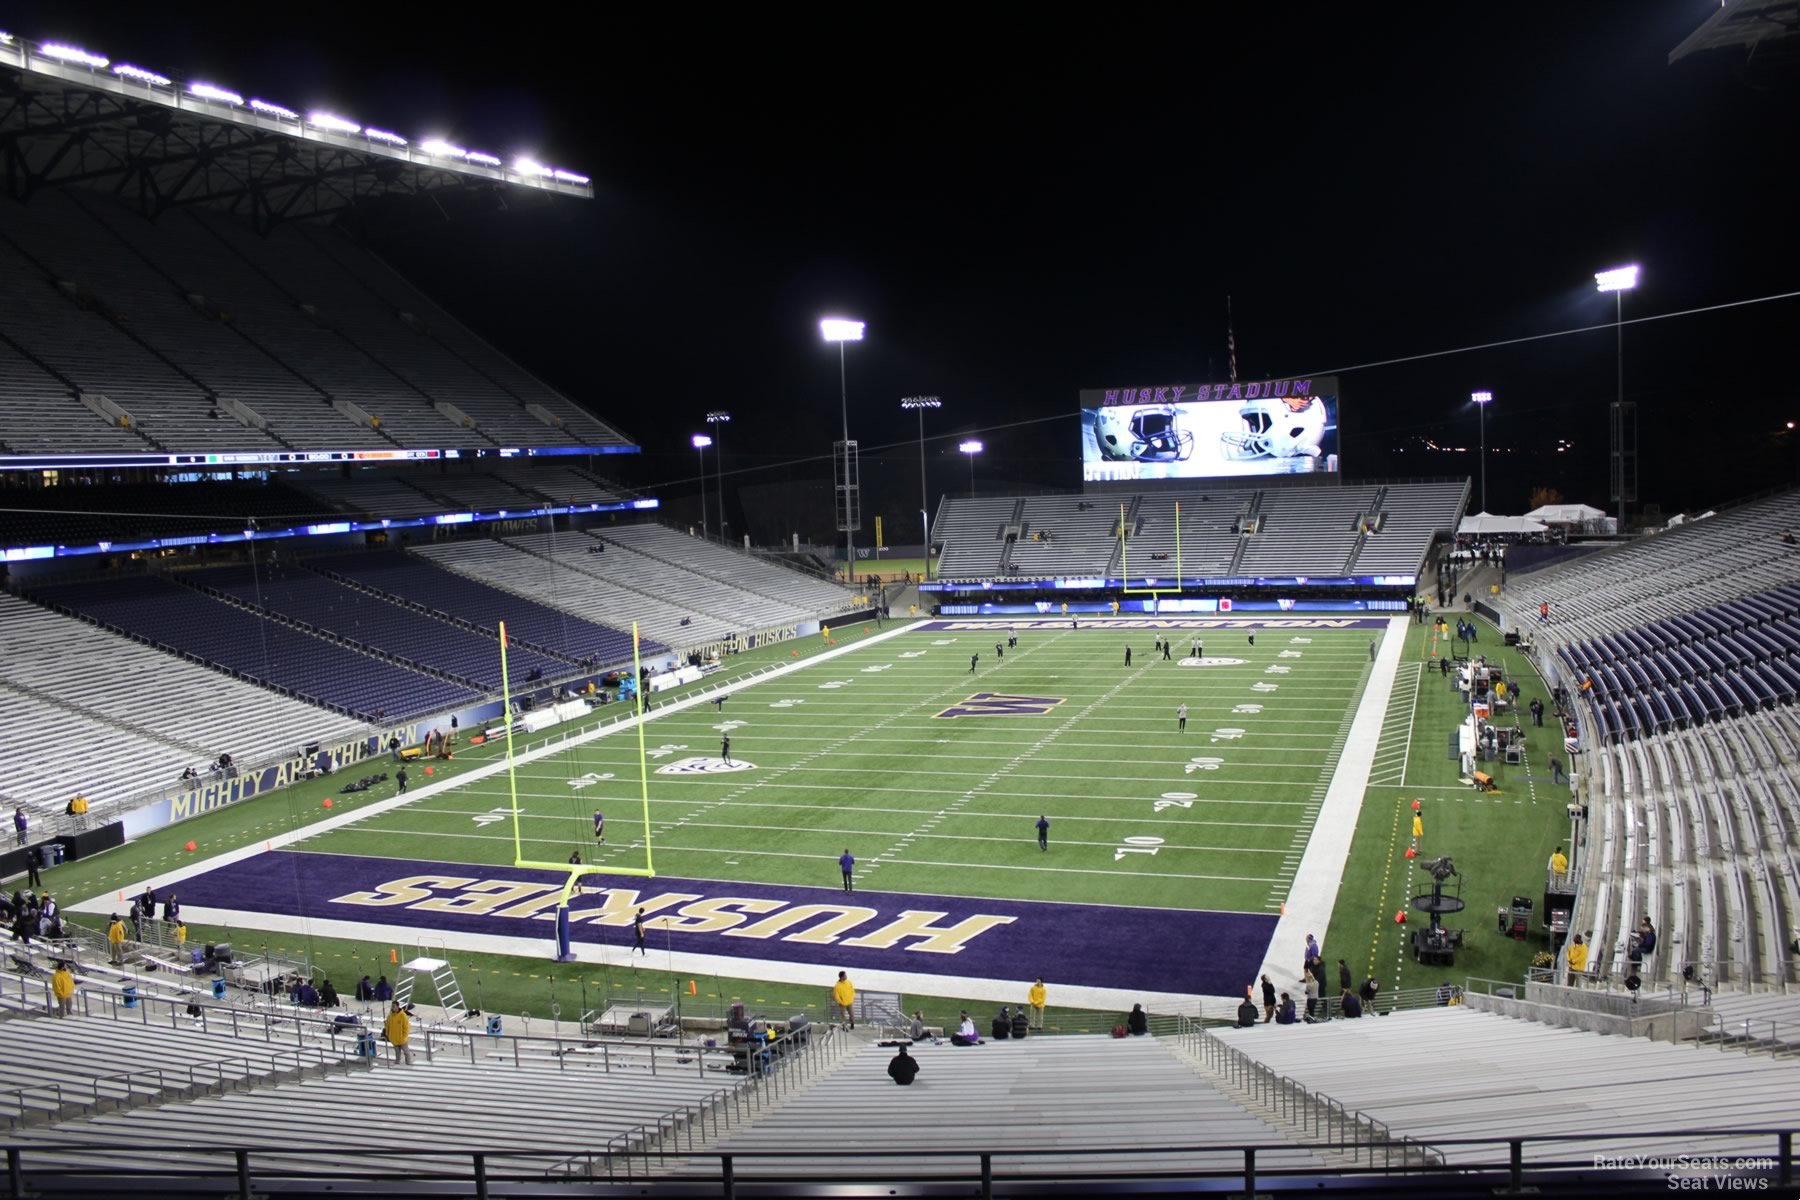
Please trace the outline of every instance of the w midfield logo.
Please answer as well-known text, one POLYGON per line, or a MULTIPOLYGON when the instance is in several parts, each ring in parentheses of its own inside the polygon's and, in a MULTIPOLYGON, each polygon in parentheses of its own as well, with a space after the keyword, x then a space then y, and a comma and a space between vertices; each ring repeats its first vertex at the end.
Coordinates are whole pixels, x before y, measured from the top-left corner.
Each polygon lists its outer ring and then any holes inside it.
POLYGON ((1011 717, 1045 715, 1064 702, 1064 698, 977 692, 956 705, 936 714, 937 718, 952 718, 986 716, 1011 717))

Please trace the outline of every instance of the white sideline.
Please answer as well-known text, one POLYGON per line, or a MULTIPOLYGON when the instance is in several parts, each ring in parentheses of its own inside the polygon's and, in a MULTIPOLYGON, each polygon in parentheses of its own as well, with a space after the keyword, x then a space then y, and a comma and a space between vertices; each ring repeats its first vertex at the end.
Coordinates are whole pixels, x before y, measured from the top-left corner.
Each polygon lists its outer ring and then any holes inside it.
MULTIPOLYGON (((449 790, 506 772, 508 762, 503 758, 468 773, 411 789, 407 793, 267 839, 262 847, 247 845, 148 878, 147 885, 159 891, 186 879, 279 848, 395 810, 449 790)), ((737 678, 653 708, 643 720, 653 722, 664 716, 709 702, 720 689, 752 686, 858 650, 907 632, 912 623, 897 623, 897 627, 768 671, 753 678, 737 678)), ((633 721, 625 720, 514 756, 516 765, 524 765, 617 733, 635 729, 633 721)), ((80 913, 112 913, 121 901, 99 895, 67 907, 80 913)), ((205 910, 184 907, 185 911, 206 923, 224 923, 197 916, 205 910)), ((241 921, 245 913, 228 910, 241 921)))
MULTIPOLYGON (((1286 902, 1271 939, 1264 968, 1279 990, 1291 986, 1300 976, 1307 933, 1317 934, 1322 946, 1333 911, 1354 836, 1406 638, 1407 617, 1393 617, 1387 625, 1371 672, 1286 902)), ((1336 978, 1327 970, 1327 980, 1336 978)))

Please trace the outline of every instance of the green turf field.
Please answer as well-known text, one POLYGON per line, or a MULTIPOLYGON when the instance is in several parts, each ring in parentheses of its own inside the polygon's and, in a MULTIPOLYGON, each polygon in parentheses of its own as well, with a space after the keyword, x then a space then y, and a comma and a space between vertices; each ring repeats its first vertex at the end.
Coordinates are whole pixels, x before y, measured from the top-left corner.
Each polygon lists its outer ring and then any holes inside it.
MULTIPOLYGON (((713 777, 651 776, 658 873, 836 885, 834 859, 850 836, 862 861, 884 854, 944 807, 947 816, 874 873, 872 887, 1031 897, 1099 896, 1111 904, 1228 905, 1264 912, 1286 888, 1311 808, 1366 671, 1366 635, 1309 633, 1310 644, 1280 644, 1264 633, 1254 659, 1241 635, 1207 635, 1207 654, 1252 659, 1245 666, 1189 668, 1145 660, 1150 634, 1131 634, 1137 668, 1122 669, 1123 633, 1026 634, 1019 652, 994 665, 991 639, 914 633, 733 695, 725 706, 659 717, 647 726, 649 746, 688 745, 653 763, 717 753, 716 723, 741 719, 732 748, 757 770, 713 777), (1064 697, 1052 717, 939 720, 931 715, 977 690, 1064 697), (1044 871, 1031 828, 1039 811, 1050 817, 1057 871, 1044 871), (1162 837, 1155 854, 1128 852, 1124 837, 1162 837), (1191 706, 1185 741, 1174 733, 1173 706, 1191 706), (1230 758, 1216 769, 1185 771, 1193 757, 1230 758), (1232 691, 1277 682, 1247 702, 1232 691), (979 644, 982 666, 971 678, 966 657, 979 644), (1283 677, 1263 674, 1269 664, 1293 667, 1283 677), (1038 738, 1075 718, 1041 749, 1038 738), (1246 733, 1211 741, 1221 727, 1246 733)), ((1437 981, 1404 959, 1391 915, 1413 889, 1403 861, 1402 814, 1413 796, 1429 800, 1428 848, 1454 854, 1468 878, 1470 944, 1454 973, 1517 979, 1536 948, 1494 935, 1493 906, 1541 884, 1541 863, 1566 831, 1562 796, 1538 781, 1544 750, 1533 745, 1533 770, 1501 768, 1501 795, 1479 801, 1459 787, 1444 743, 1462 708, 1443 681, 1413 683, 1412 664, 1434 665, 1424 627, 1412 626, 1328 937, 1328 952, 1393 988, 1437 981)), ((189 860, 187 840, 203 855, 261 840, 393 797, 392 783, 324 808, 318 782, 295 785, 153 833, 118 850, 48 871, 45 883, 64 899, 138 890, 144 878, 189 860)), ((576 845, 590 858, 593 797, 607 796, 609 852, 628 862, 641 827, 634 737, 615 735, 533 767, 523 791, 536 852, 562 862, 576 845), (569 782, 610 771, 616 777, 576 789, 569 782)), ((494 780, 304 842, 298 847, 481 863, 511 861, 510 824, 474 821, 508 802, 494 780)), ((689 980, 645 965, 626 974, 503 954, 456 954, 490 1011, 548 1013, 552 1001, 571 1014, 585 988, 685 995, 689 980)), ((393 945, 194 926, 194 941, 231 937, 252 948, 307 954, 335 980, 388 969, 393 945)), ((820 989, 722 976, 698 980, 702 1001, 767 1000, 772 1008, 817 1004, 820 989)), ((816 637, 739 655, 707 682, 817 655, 826 648, 816 637)), ((469 748, 436 769, 454 779, 499 757, 494 746, 469 748)), ((936 1020, 956 998, 907 996, 936 1020)), ((836 632, 840 644, 866 638, 861 626, 836 632)), ((1542 690, 1525 667, 1526 698, 1542 690)))
MULTIPOLYGON (((1029 631, 1002 660, 995 655, 995 632, 913 633, 738 691, 725 702, 654 717, 646 726, 651 845, 657 874, 691 878, 834 886, 844 848, 857 855, 859 880, 883 891, 1260 912, 1280 909, 1368 668, 1369 631, 1265 631, 1254 648, 1241 632, 1208 631, 1208 666, 1182 666, 1191 638, 1178 630, 1173 662, 1153 656, 1151 631, 1029 631), (1027 715, 939 716, 979 691, 1045 699, 1027 715), (714 774, 725 732, 742 771, 714 774), (1040 815, 1049 819, 1051 853, 1040 853, 1034 827, 1040 815), (1176 707, 1189 707, 1187 732, 1177 732, 1176 707)), ((644 867, 646 834, 637 738, 627 731, 519 767, 520 840, 524 859, 563 864, 574 851, 599 867, 644 867), (594 844, 593 810, 606 813, 606 845, 594 844)), ((515 849, 507 780, 492 777, 305 841, 306 850, 477 864, 511 863, 515 849)))

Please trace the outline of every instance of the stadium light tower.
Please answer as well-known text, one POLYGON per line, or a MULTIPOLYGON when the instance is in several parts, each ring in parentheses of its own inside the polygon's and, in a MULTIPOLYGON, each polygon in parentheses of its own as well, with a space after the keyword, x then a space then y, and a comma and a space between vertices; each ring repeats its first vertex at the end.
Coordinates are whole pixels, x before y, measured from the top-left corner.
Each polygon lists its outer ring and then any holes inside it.
POLYGON ((974 470, 976 456, 982 452, 984 448, 982 441, 970 439, 959 443, 958 449, 968 457, 970 472, 970 494, 971 500, 975 495, 974 470))
POLYGON ((1481 511, 1487 512, 1486 479, 1485 414, 1493 399, 1492 391, 1476 391, 1471 393, 1471 399, 1476 405, 1480 414, 1480 501, 1481 511))
POLYGON ((923 433, 923 415, 925 410, 942 408, 941 399, 936 396, 916 396, 901 399, 902 410, 914 410, 918 413, 920 466, 921 472, 921 498, 922 534, 925 546, 926 575, 929 579, 930 564, 928 494, 923 433))
POLYGON ((843 436, 840 455, 834 466, 838 478, 836 488, 839 526, 846 534, 846 581, 854 585, 855 567, 853 536, 860 523, 860 498, 856 475, 854 447, 848 436, 845 346, 846 342, 863 340, 865 326, 864 322, 840 318, 825 318, 820 321, 821 336, 828 343, 837 343, 840 353, 840 394, 843 436))
POLYGON ((722 425, 731 421, 731 413, 723 410, 710 410, 704 416, 714 439, 715 461, 715 469, 718 474, 718 503, 720 514, 720 532, 722 540, 727 537, 722 461, 722 425))
POLYGON ((701 434, 694 434, 691 439, 692 444, 698 453, 700 469, 702 530, 703 539, 708 535, 706 489, 704 463, 704 449, 713 444, 713 437, 701 434))
POLYGON ((1617 379, 1617 392, 1613 410, 1613 488, 1618 505, 1618 535, 1625 534, 1627 497, 1636 490, 1635 414, 1627 410, 1623 390, 1622 298, 1625 291, 1636 289, 1639 279, 1640 267, 1636 263, 1597 272, 1594 277, 1598 291, 1615 295, 1615 312, 1617 379), (1633 446, 1629 453, 1625 447, 1628 419, 1633 446))

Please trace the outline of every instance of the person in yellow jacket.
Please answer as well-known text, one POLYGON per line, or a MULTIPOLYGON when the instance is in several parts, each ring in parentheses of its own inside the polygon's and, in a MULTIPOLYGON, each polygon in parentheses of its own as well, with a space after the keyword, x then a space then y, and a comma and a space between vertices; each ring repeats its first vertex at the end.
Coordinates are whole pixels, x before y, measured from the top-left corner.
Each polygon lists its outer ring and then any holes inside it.
POLYGON ((1032 1027, 1041 1030, 1043 1026, 1047 995, 1047 991, 1043 981, 1040 977, 1030 988, 1028 994, 1028 999, 1031 1011, 1031 1021, 1032 1027))
POLYGON ((1574 983, 1585 977, 1589 958, 1589 948, 1580 934, 1575 934, 1568 947, 1567 956, 1570 983, 1574 983))
POLYGON ((110 950, 110 960, 113 965, 124 965, 124 947, 126 939, 125 925, 119 914, 113 913, 107 933, 110 950))
POLYGON ((1549 867, 1551 874, 1559 879, 1568 873, 1569 861, 1559 845, 1549 860, 1549 867))
POLYGON ((75 987, 75 981, 66 961, 59 961, 52 976, 51 989, 57 1003, 59 1017, 65 1018, 70 1015, 75 987))
POLYGON ((391 1010, 384 1023, 384 1034, 392 1047, 396 1063, 412 1064, 413 1059, 409 1044, 410 1036, 410 1018, 397 999, 392 1004, 391 1010))
POLYGON ((845 971, 840 970, 837 981, 832 988, 832 999, 835 1006, 841 1010, 843 1021, 848 1029, 854 1029, 854 1018, 853 1007, 856 993, 853 983, 848 979, 845 971))

